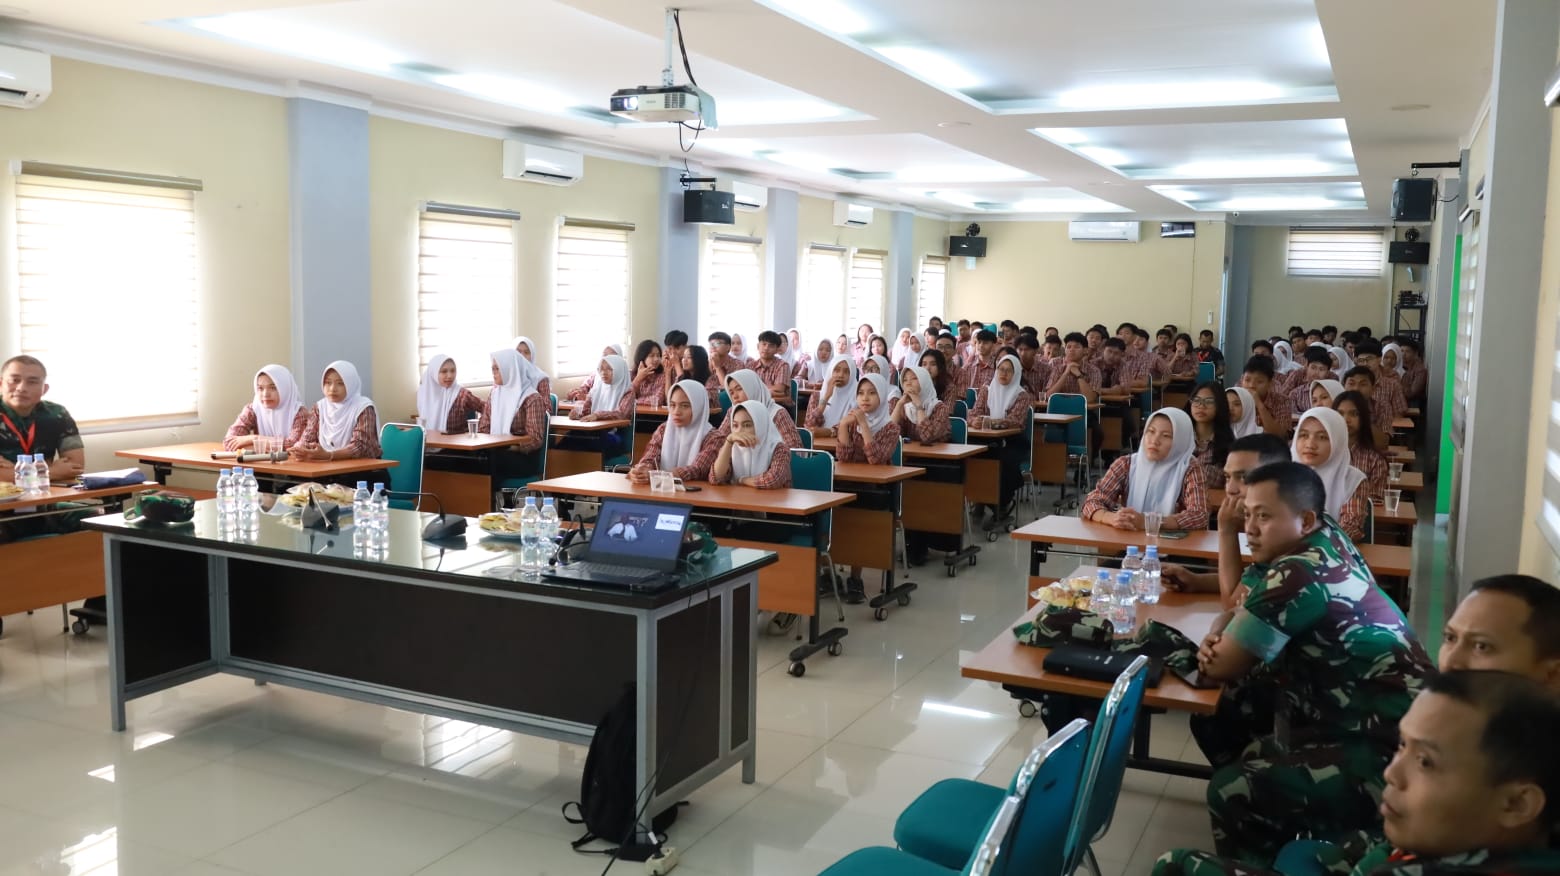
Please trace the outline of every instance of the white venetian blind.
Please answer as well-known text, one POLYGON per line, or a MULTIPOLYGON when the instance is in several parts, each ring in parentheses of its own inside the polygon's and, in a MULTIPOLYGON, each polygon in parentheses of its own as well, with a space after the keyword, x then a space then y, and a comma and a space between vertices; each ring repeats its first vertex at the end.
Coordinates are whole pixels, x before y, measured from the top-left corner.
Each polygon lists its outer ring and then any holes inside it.
POLYGON ((40 358, 48 369, 49 398, 66 406, 83 430, 100 432, 198 422, 200 363, 194 194, 202 185, 197 181, 27 163, 16 180, 16 266, 19 280, 20 352, 40 358), (138 326, 152 328, 151 336, 110 351, 104 343, 138 326), (121 354, 128 357, 119 367, 139 375, 132 388, 110 373, 121 354))
MULTIPOLYGON (((760 252, 762 239, 713 234, 705 252, 704 278, 699 295, 699 338, 705 338, 714 331, 745 333, 754 332, 760 322, 763 290, 763 273, 760 252)), ((756 354, 755 341, 749 339, 749 354, 756 354)))
POLYGON ((1290 228, 1287 251, 1287 272, 1288 276, 1351 278, 1379 277, 1383 274, 1385 262, 1385 236, 1380 228, 1336 229, 1290 228))
POLYGON ((628 343, 627 316, 629 308, 629 236, 633 225, 564 218, 560 227, 555 272, 555 332, 556 368, 560 376, 572 377, 590 374, 595 370, 603 347, 610 343, 628 343))
POLYGON ((799 300, 806 305, 798 308, 798 324, 804 338, 815 340, 826 337, 832 338, 841 332, 846 314, 846 249, 839 246, 813 244, 808 247, 805 262, 805 296, 799 300))
POLYGON ((507 211, 431 203, 424 206, 419 225, 419 259, 417 309, 419 378, 432 354, 442 352, 455 359, 459 381, 468 387, 491 384, 490 353, 508 343, 514 334, 516 302, 514 225, 520 214, 507 211))
POLYGON ((868 323, 875 326, 884 325, 885 273, 885 252, 873 250, 856 250, 851 257, 849 273, 849 282, 844 325, 848 327, 868 323))
POLYGON ((1458 279, 1459 297, 1455 354, 1453 403, 1452 412, 1452 440, 1457 447, 1463 447, 1466 426, 1472 363, 1472 345, 1475 332, 1475 316, 1478 297, 1477 277, 1480 260, 1480 235, 1479 210, 1469 210, 1461 220, 1462 245, 1460 274, 1458 279))
POLYGON ((941 315, 945 308, 945 287, 948 258, 941 256, 925 256, 921 264, 918 287, 916 325, 921 328, 927 325, 931 317, 941 315))

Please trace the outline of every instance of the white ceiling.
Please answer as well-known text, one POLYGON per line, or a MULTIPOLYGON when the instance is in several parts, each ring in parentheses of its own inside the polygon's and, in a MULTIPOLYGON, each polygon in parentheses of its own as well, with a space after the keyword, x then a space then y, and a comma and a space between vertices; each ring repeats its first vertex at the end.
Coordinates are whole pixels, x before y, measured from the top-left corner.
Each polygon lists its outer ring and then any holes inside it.
POLYGON ((421 112, 668 162, 686 159, 715 174, 845 194, 949 216, 987 219, 1088 217, 1219 218, 1241 205, 1239 221, 1380 221, 1386 217, 1392 178, 1408 174, 1410 161, 1453 161, 1489 87, 1495 0, 1090 0, 989 0, 964 6, 933 0, 691 0, 681 15, 693 75, 719 102, 721 129, 705 133, 685 156, 674 126, 625 124, 603 113, 608 95, 617 88, 658 83, 663 62, 663 9, 647 0, 8 0, 0 8, 0 40, 93 60, 125 47, 145 59, 174 59, 209 77, 227 74, 278 88, 297 81, 361 95, 386 112, 421 112))

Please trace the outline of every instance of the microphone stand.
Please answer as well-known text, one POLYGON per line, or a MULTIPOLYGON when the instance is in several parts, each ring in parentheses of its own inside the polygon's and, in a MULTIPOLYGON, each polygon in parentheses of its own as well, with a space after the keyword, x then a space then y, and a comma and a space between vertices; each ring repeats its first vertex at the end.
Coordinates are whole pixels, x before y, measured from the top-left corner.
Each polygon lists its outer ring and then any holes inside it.
POLYGON ((463 536, 467 528, 466 518, 459 515, 447 515, 438 495, 432 492, 394 491, 386 490, 381 494, 393 498, 429 497, 434 501, 438 509, 436 517, 425 525, 422 535, 424 540, 435 541, 463 536))

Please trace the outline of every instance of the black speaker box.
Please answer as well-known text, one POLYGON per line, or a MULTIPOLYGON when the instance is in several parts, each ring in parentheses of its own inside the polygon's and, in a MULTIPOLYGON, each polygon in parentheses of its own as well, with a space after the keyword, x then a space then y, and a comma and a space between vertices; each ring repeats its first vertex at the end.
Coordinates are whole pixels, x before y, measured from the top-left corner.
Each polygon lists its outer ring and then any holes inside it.
POLYGON ((1432 178, 1401 178, 1394 181, 1392 196, 1392 216, 1395 221, 1416 222, 1427 222, 1433 220, 1436 200, 1436 181, 1432 178))
POLYGON ((948 256, 982 257, 986 255, 987 238, 983 237, 961 236, 950 236, 948 244, 948 256))
POLYGON ((684 212, 683 221, 687 223, 732 225, 735 221, 734 212, 734 193, 715 190, 686 190, 684 194, 684 212))
POLYGON ((1422 241, 1418 242, 1389 242, 1389 249, 1388 262, 1395 264, 1428 264, 1430 259, 1430 246, 1428 242, 1422 241))

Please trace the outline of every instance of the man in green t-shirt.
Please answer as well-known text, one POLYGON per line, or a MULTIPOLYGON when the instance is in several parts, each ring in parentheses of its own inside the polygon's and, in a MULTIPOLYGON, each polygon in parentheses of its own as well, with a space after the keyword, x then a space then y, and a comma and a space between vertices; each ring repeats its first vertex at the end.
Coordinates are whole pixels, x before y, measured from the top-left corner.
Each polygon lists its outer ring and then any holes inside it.
POLYGON ((49 464, 51 481, 68 483, 84 471, 84 445, 75 421, 64 407, 42 398, 48 390, 46 369, 41 361, 32 356, 18 355, 7 360, 0 367, 0 480, 12 481, 17 456, 42 454, 49 464))
POLYGON ((1217 850, 1221 856, 1266 866, 1287 841, 1303 833, 1326 837, 1374 826, 1382 787, 1381 773, 1392 753, 1399 719, 1406 713, 1432 664, 1398 607, 1378 588, 1359 553, 1337 525, 1324 515, 1325 489, 1309 467, 1285 461, 1252 471, 1245 482, 1246 533, 1253 561, 1241 578, 1249 593, 1221 635, 1211 637, 1198 652, 1200 669, 1206 677, 1234 682, 1263 664, 1273 675, 1279 693, 1275 733, 1252 741, 1234 762, 1216 769, 1206 792, 1217 850))

